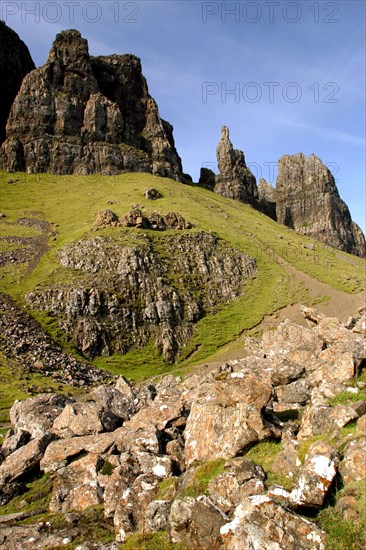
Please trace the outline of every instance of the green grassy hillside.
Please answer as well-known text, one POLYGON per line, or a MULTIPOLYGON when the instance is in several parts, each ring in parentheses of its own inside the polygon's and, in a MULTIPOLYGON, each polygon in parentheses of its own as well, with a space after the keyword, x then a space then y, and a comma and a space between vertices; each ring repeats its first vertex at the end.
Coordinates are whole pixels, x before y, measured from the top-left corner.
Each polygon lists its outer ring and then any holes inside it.
MULTIPOLYGON (((26 293, 36 288, 71 282, 80 275, 72 270, 62 268, 57 259, 57 251, 67 243, 96 234, 92 229, 97 212, 108 207, 121 217, 134 205, 138 205, 146 214, 156 209, 162 214, 172 211, 178 212, 195 226, 191 231, 210 231, 256 259, 258 270, 252 279, 244 284, 242 296, 215 315, 204 318, 198 323, 195 335, 183 351, 181 365, 196 364, 205 360, 245 331, 258 325, 264 317, 290 304, 299 303, 309 304, 325 299, 324 295, 314 296, 295 272, 302 272, 336 289, 349 293, 359 293, 364 287, 365 261, 330 248, 281 226, 249 206, 224 198, 198 186, 180 184, 174 181, 145 174, 125 174, 118 176, 66 176, 11 174, 0 172, 0 212, 6 216, 0 218, 0 252, 14 251, 18 248, 28 250, 28 262, 0 264, 0 290, 10 294, 23 306, 26 293), (155 187, 164 197, 156 201, 146 200, 143 193, 146 187, 155 187), (34 218, 34 222, 29 225, 22 224, 21 218, 34 218), (11 236, 21 239, 1 239, 11 236), (10 177, 15 183, 7 183, 10 177)), ((124 356, 96 359, 95 364, 116 373, 123 373, 136 379, 168 370, 152 344, 143 350, 133 350, 124 356)), ((147 232, 157 247, 164 233, 139 229, 110 228, 97 231, 99 235, 115 236, 123 243, 129 243, 134 236, 134 244, 142 234, 147 232)), ((65 346, 71 346, 64 339, 55 322, 43 313, 36 316, 54 338, 65 346)))

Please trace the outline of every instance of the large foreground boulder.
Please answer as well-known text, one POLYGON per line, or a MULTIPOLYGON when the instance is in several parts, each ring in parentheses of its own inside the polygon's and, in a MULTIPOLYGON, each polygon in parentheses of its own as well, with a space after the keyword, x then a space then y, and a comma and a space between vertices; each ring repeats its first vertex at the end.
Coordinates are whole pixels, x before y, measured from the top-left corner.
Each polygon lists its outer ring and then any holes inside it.
POLYGON ((227 550, 246 550, 250 549, 261 550, 292 550, 296 548, 300 550, 325 550, 326 533, 317 526, 309 521, 294 514, 264 495, 251 497, 237 507, 233 521, 221 527, 221 534, 223 542, 223 547, 227 550))

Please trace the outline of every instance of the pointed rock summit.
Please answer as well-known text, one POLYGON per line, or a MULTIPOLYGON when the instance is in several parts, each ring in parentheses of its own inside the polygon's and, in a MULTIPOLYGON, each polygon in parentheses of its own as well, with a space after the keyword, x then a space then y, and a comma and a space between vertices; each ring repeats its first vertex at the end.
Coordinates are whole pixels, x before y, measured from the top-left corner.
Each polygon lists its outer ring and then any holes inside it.
POLYGON ((8 171, 46 172, 57 174, 85 174, 100 173, 109 175, 124 172, 146 172, 179 180, 183 177, 181 160, 175 148, 172 126, 160 117, 157 105, 148 92, 148 87, 142 72, 140 59, 130 54, 93 57, 89 56, 88 43, 77 30, 67 30, 57 35, 45 65, 31 72, 23 81, 20 91, 13 104, 7 124, 7 138, 2 148, 2 165, 8 171))
POLYGON ((340 197, 333 175, 320 159, 313 154, 308 157, 300 153, 295 155, 286 155, 280 158, 278 165, 278 175, 276 183, 276 213, 278 222, 291 228, 300 233, 311 237, 340 250, 363 257, 366 255, 365 237, 357 224, 352 221, 348 207, 340 197))
POLYGON ((234 149, 229 137, 229 130, 225 125, 222 128, 221 138, 216 151, 219 173, 216 177, 216 183, 214 191, 223 196, 247 203, 255 203, 258 198, 258 192, 255 178, 246 165, 243 151, 234 149))
POLYGON ((12 104, 21 86, 23 78, 31 71, 36 68, 27 47, 15 32, 7 26, 4 22, 0 20, 0 103, 1 107, 0 114, 0 144, 5 140, 6 134, 6 124, 12 104))

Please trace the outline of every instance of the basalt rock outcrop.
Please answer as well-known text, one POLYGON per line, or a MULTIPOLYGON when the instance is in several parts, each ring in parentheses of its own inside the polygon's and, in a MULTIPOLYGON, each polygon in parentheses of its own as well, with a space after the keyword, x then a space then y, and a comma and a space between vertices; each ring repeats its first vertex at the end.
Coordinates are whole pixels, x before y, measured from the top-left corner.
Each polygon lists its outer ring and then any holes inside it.
POLYGON ((309 327, 303 327, 286 320, 259 340, 246 339, 251 355, 221 365, 202 368, 183 379, 171 376, 134 386, 122 377, 113 385, 97 387, 74 402, 59 395, 42 395, 13 405, 10 416, 12 425, 0 452, 0 502, 11 502, 14 494, 22 494, 24 512, 0 518, 4 524, 2 544, 10 548, 18 536, 22 541, 27 528, 37 549, 49 548, 51 536, 58 540, 66 522, 71 522, 67 542, 83 540, 83 548, 113 549, 137 532, 152 537, 156 534, 192 550, 270 548, 324 550, 330 540, 324 526, 331 529, 336 517, 339 524, 346 520, 348 534, 359 525, 362 531, 362 504, 365 475, 365 382, 353 378, 365 367, 365 334, 320 315, 313 308, 303 308, 309 327), (103 546, 87 538, 94 530, 80 538, 79 520, 92 506, 102 509, 104 521, 114 532, 116 542, 103 546), (333 366, 323 353, 333 349, 340 364, 345 350, 338 347, 339 342, 345 343, 355 356, 353 373, 347 370, 340 381, 332 376, 333 366), (305 381, 309 388, 308 397, 281 403, 280 393, 297 381, 305 381), (44 493, 28 495, 24 485, 35 479, 44 483, 44 493), (38 518, 48 510, 60 514, 58 521, 40 525, 38 518), (118 419, 118 423, 105 422, 108 414, 118 419), (340 476, 344 485, 340 492, 335 480, 340 476), (336 497, 336 506, 329 498, 332 487, 336 497), (335 405, 328 402, 332 398, 346 403, 335 405), (42 499, 36 512, 37 498, 42 499), (15 445, 10 440, 18 435, 15 445))
POLYGON ((27 47, 15 32, 7 26, 4 22, 0 20, 0 80, 1 84, 0 91, 0 103, 1 107, 0 114, 0 144, 5 140, 6 134, 6 124, 12 104, 21 86, 23 78, 31 71, 36 68, 27 47))
POLYGON ((308 157, 300 153, 295 155, 286 155, 280 158, 278 166, 278 175, 276 183, 276 213, 278 222, 291 228, 300 233, 311 237, 339 249, 362 257, 366 256, 366 247, 364 235, 359 227, 352 220, 348 207, 340 197, 332 174, 319 158, 312 154, 308 157))
POLYGON ((229 129, 223 125, 220 142, 217 147, 216 153, 219 172, 215 179, 215 184, 214 191, 219 194, 232 199, 251 204, 257 204, 258 192, 255 177, 247 167, 245 161, 244 154, 242 151, 234 149, 229 137, 229 129))
POLYGON ((261 178, 258 185, 258 196, 261 207, 262 212, 263 212, 270 217, 276 221, 277 220, 276 211, 276 189, 269 183, 265 179, 261 178))
POLYGON ((93 57, 89 55, 87 42, 76 29, 59 33, 54 42, 45 65, 31 72, 24 80, 12 107, 7 124, 7 138, 2 148, 2 164, 7 171, 47 172, 57 174, 85 174, 100 173, 111 175, 126 172, 147 172, 180 180, 182 176, 181 161, 175 149, 172 126, 160 117, 156 101, 149 95, 146 81, 142 74, 140 59, 130 54, 93 57))
MULTIPOLYGON (((172 362, 181 348, 191 337, 195 323, 205 315, 214 312, 240 295, 244 281, 253 274, 256 268, 254 260, 210 234, 202 232, 193 233, 168 234, 154 245, 147 236, 141 235, 140 242, 135 245, 127 246, 109 237, 98 237, 68 244, 60 251, 59 260, 62 267, 78 271, 82 276, 76 284, 37 290, 28 295, 27 300, 31 307, 47 311, 57 318, 61 328, 72 340, 77 349, 87 358, 114 353, 124 354, 133 347, 142 348, 153 338, 166 362, 172 362)), ((163 217, 164 228, 178 227, 185 228, 186 220, 172 213, 163 217)), ((143 224, 144 218, 139 210, 139 218, 143 224)), ((130 224, 136 226, 136 215, 130 224)))
POLYGON ((275 188, 263 179, 259 181, 258 188, 254 176, 246 165, 243 152, 234 149, 229 137, 229 129, 223 125, 221 138, 216 151, 219 173, 216 177, 210 170, 202 169, 199 184, 229 198, 249 204, 281 224, 288 226, 296 231, 340 250, 362 257, 366 257, 366 242, 362 231, 358 225, 352 221, 348 207, 340 197, 332 174, 319 158, 314 155, 307 157, 301 153, 292 156, 288 155, 281 157, 278 164, 278 175, 275 188))

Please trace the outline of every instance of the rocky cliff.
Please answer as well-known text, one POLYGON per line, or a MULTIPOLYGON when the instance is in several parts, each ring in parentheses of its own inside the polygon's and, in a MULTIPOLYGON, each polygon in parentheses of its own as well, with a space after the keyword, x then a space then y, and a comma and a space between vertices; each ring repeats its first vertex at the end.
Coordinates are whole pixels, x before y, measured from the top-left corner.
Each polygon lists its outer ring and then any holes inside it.
POLYGON ((173 129, 169 123, 161 119, 156 102, 150 97, 139 59, 132 55, 116 55, 90 58, 87 42, 76 29, 59 33, 54 42, 45 65, 31 72, 24 80, 10 112, 7 127, 7 138, 2 148, 3 166, 9 171, 45 172, 59 174, 88 174, 95 173, 112 174, 143 171, 180 180, 182 175, 181 161, 174 146, 173 129))
POLYGON ((310 236, 333 247, 362 257, 366 255, 365 239, 360 228, 352 220, 348 207, 340 197, 332 174, 319 158, 314 155, 307 157, 300 153, 292 156, 286 155, 280 158, 278 165, 278 175, 276 183, 276 209, 277 221, 292 228, 299 233, 310 236))
POLYGON ((363 548, 365 540, 364 499, 366 435, 365 383, 359 376, 365 365, 365 310, 342 326, 336 318, 327 318, 310 308, 303 308, 307 328, 286 320, 260 340, 246 339, 249 356, 217 366, 205 367, 182 379, 172 375, 135 386, 121 376, 111 385, 98 386, 76 400, 52 392, 13 403, 10 412, 11 429, 6 433, 0 454, 0 501, 6 515, 0 517, 1 543, 5 549, 20 547, 42 550, 78 544, 85 550, 116 550, 124 540, 129 548, 145 548, 144 541, 155 548, 170 547, 169 541, 189 550, 268 548, 319 550, 332 547, 363 548))
POLYGON ((15 32, 8 27, 4 22, 0 20, 0 80, 1 84, 0 91, 0 103, 1 107, 0 114, 0 144, 5 140, 6 134, 6 124, 12 104, 21 86, 23 78, 31 71, 36 68, 27 47, 15 32))
POLYGON ((352 221, 348 207, 340 197, 332 174, 319 158, 314 155, 307 157, 301 153, 292 156, 288 155, 281 157, 278 164, 278 175, 275 189, 262 178, 257 186, 255 178, 246 165, 243 152, 234 149, 229 137, 229 129, 223 126, 221 138, 216 151, 219 173, 215 178, 215 185, 213 186, 213 174, 205 169, 201 170, 200 185, 213 189, 218 194, 249 204, 280 223, 289 227, 302 234, 306 235, 343 251, 363 257, 366 257, 366 242, 362 231, 356 223, 352 221))
POLYGON ((229 198, 256 205, 258 197, 258 192, 255 177, 247 167, 245 161, 244 154, 242 151, 234 149, 229 137, 229 129, 225 126, 223 126, 220 140, 216 152, 219 174, 216 179, 214 191, 219 194, 229 198))

